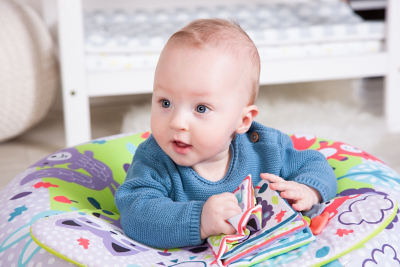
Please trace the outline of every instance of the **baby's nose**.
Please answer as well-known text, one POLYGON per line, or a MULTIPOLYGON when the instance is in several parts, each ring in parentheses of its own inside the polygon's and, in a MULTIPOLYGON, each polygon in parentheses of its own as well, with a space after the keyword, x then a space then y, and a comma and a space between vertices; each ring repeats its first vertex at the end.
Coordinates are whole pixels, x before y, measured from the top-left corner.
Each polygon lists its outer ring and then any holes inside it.
POLYGON ((188 120, 184 114, 181 113, 183 112, 177 112, 173 118, 170 123, 170 126, 172 129, 180 131, 180 130, 185 131, 189 130, 189 127, 188 120))

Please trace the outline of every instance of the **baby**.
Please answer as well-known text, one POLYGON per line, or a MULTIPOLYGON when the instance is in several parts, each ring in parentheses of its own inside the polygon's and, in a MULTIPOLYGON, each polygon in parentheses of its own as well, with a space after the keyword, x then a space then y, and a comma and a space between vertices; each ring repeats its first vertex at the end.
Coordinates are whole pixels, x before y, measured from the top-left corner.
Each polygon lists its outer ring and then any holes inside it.
POLYGON ((233 192, 248 174, 252 175, 253 184, 258 184, 261 179, 269 180, 271 189, 278 190, 296 211, 309 210, 313 204, 327 201, 335 196, 337 188, 334 172, 322 154, 313 150, 298 151, 294 149, 290 137, 274 129, 266 127, 253 121, 259 112, 255 102, 259 87, 260 61, 257 49, 246 33, 235 23, 219 19, 195 20, 172 36, 161 53, 155 73, 151 115, 151 125, 152 135, 138 147, 125 181, 116 192, 115 201, 121 215, 121 224, 126 234, 137 241, 159 248, 167 248, 200 245, 208 236, 237 233, 227 220, 242 211, 233 192))

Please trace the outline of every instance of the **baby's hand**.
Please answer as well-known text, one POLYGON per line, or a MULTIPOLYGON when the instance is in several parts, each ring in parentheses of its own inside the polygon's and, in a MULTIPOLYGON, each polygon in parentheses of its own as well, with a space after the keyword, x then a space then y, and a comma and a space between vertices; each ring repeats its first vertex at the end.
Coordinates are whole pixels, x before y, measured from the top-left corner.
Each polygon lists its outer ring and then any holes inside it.
POLYGON ((215 235, 226 234, 228 235, 237 233, 235 229, 227 220, 238 214, 242 212, 242 211, 238 204, 238 201, 234 194, 230 193, 221 193, 223 194, 215 195, 211 196, 205 203, 202 210, 201 219, 201 239, 204 239, 210 236, 215 235))
POLYGON ((275 175, 266 173, 262 173, 260 178, 267 180, 271 182, 270 187, 271 189, 280 191, 281 197, 287 199, 289 203, 296 211, 310 210, 313 205, 321 202, 321 197, 319 193, 316 189, 310 187, 303 184, 292 181, 287 181, 280 177, 275 175))

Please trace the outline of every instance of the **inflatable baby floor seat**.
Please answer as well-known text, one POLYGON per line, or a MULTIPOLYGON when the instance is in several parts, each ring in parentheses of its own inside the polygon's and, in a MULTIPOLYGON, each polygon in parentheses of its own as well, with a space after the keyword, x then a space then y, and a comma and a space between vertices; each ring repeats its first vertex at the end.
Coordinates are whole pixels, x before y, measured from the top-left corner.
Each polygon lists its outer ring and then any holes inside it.
MULTIPOLYGON (((121 266, 125 267, 158 266, 208 266, 215 263, 215 257, 211 248, 206 243, 200 246, 165 250, 148 247, 133 240, 124 235, 119 222, 119 214, 113 200, 116 189, 123 181, 137 146, 149 136, 149 131, 140 134, 114 136, 94 141, 74 147, 63 149, 37 162, 13 179, 0 193, 0 266, 69 266, 73 264, 81 266, 121 266)), ((400 176, 388 166, 368 153, 343 143, 305 135, 290 135, 296 149, 314 149, 323 153, 334 170, 338 181, 337 197, 328 203, 325 210, 329 212, 329 221, 319 236, 312 242, 277 256, 270 253, 260 254, 256 257, 249 254, 229 266, 352 266, 400 266, 400 229, 398 203, 400 196, 400 176)), ((285 243, 291 242, 290 237, 285 243)))

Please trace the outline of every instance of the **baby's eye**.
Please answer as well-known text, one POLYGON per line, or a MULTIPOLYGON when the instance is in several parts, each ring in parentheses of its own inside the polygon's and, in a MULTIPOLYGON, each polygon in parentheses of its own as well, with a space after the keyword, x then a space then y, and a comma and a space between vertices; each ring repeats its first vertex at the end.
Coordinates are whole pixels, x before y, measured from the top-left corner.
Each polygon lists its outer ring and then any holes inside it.
POLYGON ((163 101, 162 99, 162 107, 167 108, 169 108, 171 106, 170 101, 164 99, 163 101))
POLYGON ((196 107, 196 111, 199 113, 204 113, 208 111, 209 109, 204 105, 199 105, 196 107))

